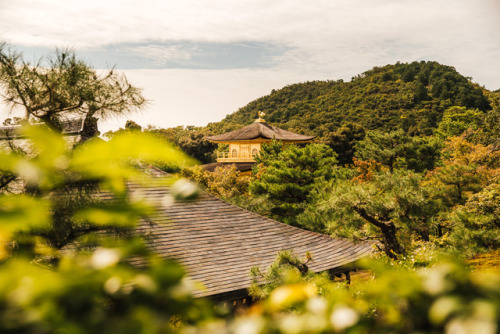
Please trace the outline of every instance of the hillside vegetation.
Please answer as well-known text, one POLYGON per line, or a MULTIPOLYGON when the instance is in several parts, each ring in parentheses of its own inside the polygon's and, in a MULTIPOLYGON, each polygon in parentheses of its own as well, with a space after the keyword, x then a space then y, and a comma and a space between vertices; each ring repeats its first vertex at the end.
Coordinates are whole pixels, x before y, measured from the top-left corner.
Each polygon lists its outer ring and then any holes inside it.
POLYGON ((266 120, 274 125, 294 131, 324 136, 347 123, 357 123, 368 130, 377 129, 387 131, 402 129, 413 135, 430 135, 441 119, 443 112, 451 106, 459 106, 482 111, 490 110, 491 106, 481 87, 473 83, 456 71, 453 67, 442 65, 436 62, 423 62, 401 63, 377 67, 353 78, 351 82, 337 81, 314 81, 290 85, 278 90, 274 90, 269 94, 251 102, 234 113, 229 115, 219 123, 209 124, 209 128, 214 130, 221 125, 241 125, 251 123, 256 117, 258 110, 267 113, 266 120))
MULTIPOLYGON (((477 127, 487 118, 490 110, 500 94, 484 89, 459 73, 452 67, 433 62, 400 63, 374 68, 355 77, 349 82, 339 81, 314 81, 289 85, 251 102, 218 122, 210 123, 204 127, 180 127, 161 129, 149 126, 148 130, 154 132, 175 143, 187 153, 204 163, 213 162, 215 158, 214 151, 217 146, 207 141, 203 137, 230 131, 252 123, 257 117, 258 110, 266 113, 266 121, 273 125, 299 133, 317 135, 317 141, 328 144, 338 155, 338 159, 341 164, 352 163, 355 142, 363 139, 366 132, 373 130, 384 132, 402 130, 410 136, 424 137, 433 135, 447 110, 454 107, 466 109, 469 117, 477 118, 477 127)), ((500 120, 490 119, 489 126, 494 127, 500 120)))

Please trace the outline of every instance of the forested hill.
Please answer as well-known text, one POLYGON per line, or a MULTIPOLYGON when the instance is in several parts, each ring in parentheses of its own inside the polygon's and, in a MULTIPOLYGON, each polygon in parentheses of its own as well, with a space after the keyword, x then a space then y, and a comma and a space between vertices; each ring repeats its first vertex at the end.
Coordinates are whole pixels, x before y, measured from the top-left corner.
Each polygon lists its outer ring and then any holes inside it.
POLYGON ((436 62, 423 62, 401 63, 375 68, 353 78, 351 82, 337 81, 315 81, 290 85, 278 90, 274 90, 268 95, 251 102, 218 123, 209 124, 208 129, 216 132, 251 123, 256 117, 259 110, 265 111, 268 123, 297 132, 313 134, 322 137, 348 123, 356 123, 369 130, 377 129, 387 131, 395 130, 401 128, 413 135, 430 135, 441 119, 443 112, 451 106, 458 106, 485 111, 492 109, 485 94, 486 91, 456 71, 453 67, 442 65, 436 62))

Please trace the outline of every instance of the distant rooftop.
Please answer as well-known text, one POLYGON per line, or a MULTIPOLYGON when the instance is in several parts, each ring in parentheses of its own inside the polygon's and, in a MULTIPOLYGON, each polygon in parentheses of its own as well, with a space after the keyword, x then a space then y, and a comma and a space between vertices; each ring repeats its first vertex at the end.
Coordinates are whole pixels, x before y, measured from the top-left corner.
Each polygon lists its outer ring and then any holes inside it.
POLYGON ((315 136, 311 136, 294 133, 268 124, 258 120, 252 124, 230 132, 218 135, 206 137, 207 140, 215 142, 228 142, 252 140, 260 138, 270 140, 274 139, 283 141, 296 142, 304 142, 309 141, 315 138, 315 136))
MULTIPOLYGON (((62 129, 62 133, 68 135, 75 135, 79 134, 83 129, 84 122, 84 118, 71 118, 73 119, 68 119, 61 122, 62 129)), ((20 138, 22 135, 20 131, 22 127, 21 125, 11 125, 7 126, 0 126, 0 139, 20 138)))

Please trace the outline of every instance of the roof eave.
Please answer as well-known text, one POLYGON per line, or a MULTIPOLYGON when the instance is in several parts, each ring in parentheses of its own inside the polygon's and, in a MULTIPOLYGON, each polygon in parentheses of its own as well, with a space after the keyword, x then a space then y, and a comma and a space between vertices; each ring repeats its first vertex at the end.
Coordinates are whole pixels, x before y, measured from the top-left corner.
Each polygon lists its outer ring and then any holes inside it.
POLYGON ((309 139, 293 140, 295 139, 286 139, 272 138, 260 137, 248 139, 236 139, 218 140, 208 139, 210 138, 206 137, 207 140, 214 143, 220 143, 241 142, 261 140, 262 140, 270 142, 274 139, 278 141, 286 142, 299 143, 306 143, 311 141, 315 139, 316 137, 314 136, 309 139))

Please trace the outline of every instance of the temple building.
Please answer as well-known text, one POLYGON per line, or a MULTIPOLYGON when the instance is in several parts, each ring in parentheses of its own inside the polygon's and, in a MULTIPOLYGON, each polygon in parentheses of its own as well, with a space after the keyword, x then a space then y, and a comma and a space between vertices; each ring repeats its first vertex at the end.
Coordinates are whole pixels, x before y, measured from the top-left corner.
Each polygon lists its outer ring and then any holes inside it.
POLYGON ((233 131, 218 135, 206 137, 207 140, 215 143, 228 145, 228 151, 222 152, 217 151, 217 162, 203 166, 206 170, 213 171, 217 166, 234 164, 241 172, 249 171, 255 162, 254 157, 258 155, 261 149, 261 144, 270 142, 274 139, 280 141, 285 145, 311 142, 316 136, 312 136, 299 134, 289 131, 267 124, 263 117, 265 114, 259 111, 259 118, 249 125, 233 131))

